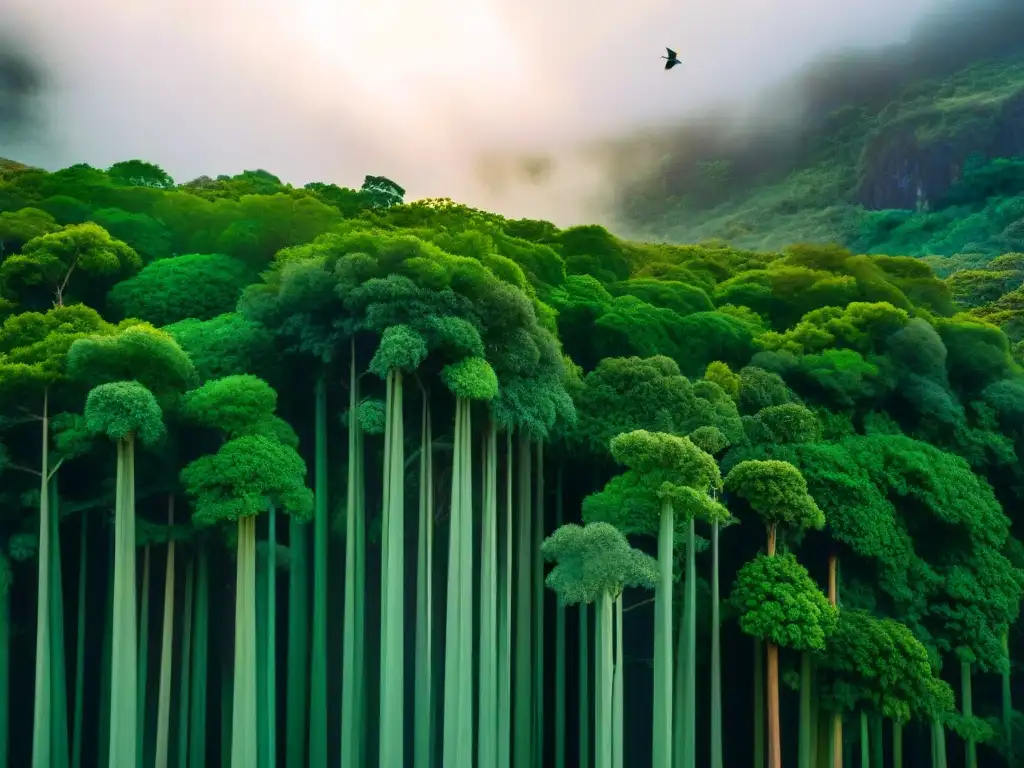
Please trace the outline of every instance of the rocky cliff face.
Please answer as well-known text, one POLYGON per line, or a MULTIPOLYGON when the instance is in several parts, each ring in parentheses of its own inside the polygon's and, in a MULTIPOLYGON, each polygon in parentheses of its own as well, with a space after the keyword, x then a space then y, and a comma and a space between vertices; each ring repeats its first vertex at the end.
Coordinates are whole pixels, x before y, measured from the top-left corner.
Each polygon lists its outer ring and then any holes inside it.
POLYGON ((855 195, 856 201, 870 209, 913 209, 923 204, 932 205, 946 197, 951 187, 960 177, 965 162, 971 155, 980 154, 987 158, 1024 156, 1024 85, 1021 92, 994 104, 980 104, 977 112, 960 116, 953 125, 938 132, 927 121, 935 115, 909 118, 872 137, 865 147, 862 157, 861 181, 855 195))

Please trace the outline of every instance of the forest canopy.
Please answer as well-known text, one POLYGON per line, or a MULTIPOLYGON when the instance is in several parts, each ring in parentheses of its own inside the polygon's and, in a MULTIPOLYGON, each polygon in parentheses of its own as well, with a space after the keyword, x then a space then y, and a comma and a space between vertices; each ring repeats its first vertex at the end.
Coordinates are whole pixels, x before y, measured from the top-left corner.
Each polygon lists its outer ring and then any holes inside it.
MULTIPOLYGON (((0 766, 271 765, 495 766, 640 765, 720 768, 745 762, 817 768, 858 748, 873 766, 947 766, 946 749, 963 750, 969 767, 1010 764, 1024 749, 1015 701, 1024 557, 1016 515, 1024 506, 1024 287, 1024 252, 945 269, 911 249, 881 255, 813 242, 760 252, 713 241, 686 245, 625 241, 596 224, 562 229, 548 222, 508 218, 440 198, 407 202, 397 182, 369 175, 359 190, 318 182, 295 188, 264 170, 179 183, 156 165, 135 159, 104 170, 81 164, 54 172, 0 163, 0 766)), ((971 184, 1003 178, 978 166, 971 184)))

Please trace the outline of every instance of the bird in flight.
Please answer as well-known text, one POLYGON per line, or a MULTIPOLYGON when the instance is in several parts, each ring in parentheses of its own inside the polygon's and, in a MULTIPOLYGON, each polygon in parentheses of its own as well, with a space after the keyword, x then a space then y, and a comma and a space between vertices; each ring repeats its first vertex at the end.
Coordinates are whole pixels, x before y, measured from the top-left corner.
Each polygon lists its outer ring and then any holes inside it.
POLYGON ((675 66, 682 63, 678 58, 677 53, 670 48, 666 48, 668 55, 660 57, 666 60, 665 70, 669 70, 675 66))

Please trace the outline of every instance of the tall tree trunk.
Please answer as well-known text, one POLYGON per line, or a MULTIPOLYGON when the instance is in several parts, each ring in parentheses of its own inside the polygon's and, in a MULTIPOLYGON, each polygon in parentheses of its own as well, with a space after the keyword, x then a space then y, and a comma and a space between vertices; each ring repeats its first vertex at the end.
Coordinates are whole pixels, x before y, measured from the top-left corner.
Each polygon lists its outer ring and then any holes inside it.
MULTIPOLYGON (((558 601, 555 608, 555 697, 554 706, 555 728, 555 745, 554 768, 565 768, 566 764, 566 618, 565 607, 558 601)), ((555 529, 560 528, 563 523, 564 512, 563 507, 563 466, 560 460, 557 466, 556 491, 555 529)))
POLYGON ((190 688, 191 701, 190 708, 190 725, 189 768, 206 768, 207 743, 206 737, 207 731, 208 674, 209 664, 209 611, 210 591, 209 554, 207 541, 200 541, 196 571, 193 642, 194 650, 190 688))
POLYGON ((613 684, 613 763, 612 768, 624 768, 624 655, 622 595, 620 591, 614 600, 615 624, 615 662, 613 684))
POLYGON ((711 656, 711 742, 710 749, 711 761, 710 768, 723 768, 722 700, 721 677, 721 644, 720 635, 721 629, 720 608, 719 561, 719 546, 720 524, 716 519, 712 525, 711 541, 712 549, 712 579, 711 656))
POLYGON ((287 662, 288 678, 286 716, 286 768, 308 768, 306 761, 306 747, 309 730, 308 726, 310 665, 310 638, 308 540, 308 525, 293 517, 289 522, 289 554, 288 639, 287 662))
MULTIPOLYGON (((87 607, 88 540, 87 536, 89 513, 82 513, 81 518, 79 549, 79 561, 76 634, 75 683, 75 693, 73 721, 72 768, 82 768, 82 755, 84 708, 84 685, 85 639, 87 607)), ((1 756, 0 758, 0 768, 4 768, 1 756)))
POLYGON ((181 636, 181 663, 178 668, 179 676, 179 699, 177 728, 178 732, 177 760, 178 768, 189 768, 190 699, 190 678, 192 666, 192 638, 195 574, 198 558, 194 555, 186 567, 183 603, 183 626, 181 636))
POLYGON ((597 690, 597 713, 595 725, 595 750, 596 768, 613 768, 613 685, 614 663, 613 632, 613 602, 610 594, 604 592, 597 598, 596 609, 595 677, 595 686, 597 690))
POLYGON ((884 768, 884 733, 881 715, 873 714, 870 719, 872 756, 872 763, 879 768, 884 768))
MULTIPOLYGON (((354 338, 350 343, 349 398, 346 519, 342 677, 341 753, 343 765, 363 765, 366 757, 366 715, 364 654, 365 642, 365 514, 364 437, 357 415, 361 399, 354 338)), ((416 768, 430 768, 420 762, 418 745, 416 768)), ((420 720, 417 718, 417 733, 420 734, 420 720)), ((416 632, 421 631, 419 618, 416 632)), ((297 764, 287 768, 302 768, 297 764)), ((431 679, 428 671, 427 682, 431 679)))
POLYGON ((532 494, 532 461, 531 442, 526 432, 518 434, 518 549, 515 632, 515 673, 516 689, 514 699, 514 734, 513 747, 515 768, 534 768, 535 752, 533 745, 533 728, 534 724, 533 703, 532 614, 533 555, 532 550, 533 541, 531 500, 532 494))
POLYGON ((658 547, 659 580, 655 592, 654 677, 654 692, 652 768, 668 768, 672 767, 673 693, 672 623, 673 615, 672 595, 673 589, 673 558, 675 527, 674 512, 671 499, 662 499, 659 524, 658 547))
POLYGON ((473 571, 472 546, 473 541, 472 504, 472 439, 470 401, 458 397, 456 404, 453 451, 452 487, 448 571, 444 685, 443 765, 473 765, 472 687, 473 651, 472 618, 473 614, 472 593, 473 571))
POLYGON ((581 603, 579 607, 578 622, 578 700, 579 762, 580 768, 591 768, 591 718, 592 706, 590 698, 589 682, 590 678, 589 645, 589 609, 587 603, 581 603))
POLYGON ((499 591, 499 648, 498 687, 499 691, 498 708, 498 731, 497 768, 509 768, 511 762, 512 744, 512 590, 513 578, 512 574, 514 529, 512 513, 514 498, 514 453, 512 429, 508 429, 505 441, 506 469, 504 502, 503 553, 501 564, 501 585, 499 591))
POLYGON ((256 705, 257 673, 256 634, 256 518, 252 515, 238 518, 237 582, 236 593, 233 694, 232 698, 231 753, 230 768, 248 768, 259 765, 257 745, 257 710, 256 705))
POLYGON ((1009 629, 1003 631, 1002 640, 1005 662, 1004 666, 1001 672, 1002 684, 1002 719, 1003 735, 1007 748, 1007 759, 1010 766, 1014 765, 1015 756, 1014 752, 1012 720, 1013 715, 1011 681, 1011 657, 1009 649, 1008 635, 1009 629))
POLYGON ((148 544, 144 549, 142 584, 142 592, 140 608, 140 625, 138 647, 138 714, 137 737, 137 762, 138 768, 144 768, 145 759, 148 669, 149 653, 149 629, 151 570, 151 549, 148 544))
MULTIPOLYGON (((768 641, 767 646, 767 693, 768 725, 769 737, 768 746, 769 768, 782 768, 781 751, 781 739, 779 701, 779 685, 778 646, 768 641)), ((770 526, 768 532, 768 557, 774 557, 776 552, 776 530, 774 526, 770 526)))
POLYGON ((381 595, 379 763, 382 768, 393 766, 399 768, 404 765, 404 529, 404 464, 403 375, 399 368, 388 371, 386 382, 386 414, 381 577, 381 595))
MULTIPOLYGON (((971 666, 969 662, 961 661, 962 710, 964 718, 968 720, 973 717, 971 666)), ((965 762, 966 768, 978 768, 977 747, 974 739, 967 739, 965 743, 965 762)))
MULTIPOLYGON (((493 423, 487 423, 483 437, 482 500, 480 562, 478 708, 478 765, 496 765, 498 750, 498 700, 497 557, 497 433, 493 423)), ((464 526, 470 521, 462 520, 464 526)))
POLYGON ((871 768, 870 751, 870 744, 868 722, 868 716, 865 711, 861 711, 859 715, 860 731, 860 742, 861 764, 860 768, 871 768))
POLYGON ((53 758, 51 753, 53 740, 52 709, 52 649, 50 604, 52 591, 50 558, 52 549, 49 502, 49 433, 48 390, 44 392, 41 425, 42 454, 40 476, 38 560, 37 618, 35 654, 35 673, 32 759, 34 768, 50 768, 53 758))
POLYGON ((172 493, 168 499, 168 523, 171 533, 167 548, 165 573, 164 608, 161 647, 161 659, 158 698, 156 746, 154 764, 156 768, 167 768, 169 759, 170 731, 171 684, 173 649, 175 593, 175 543, 173 539, 174 497, 172 493))
POLYGON ((533 739, 535 754, 534 765, 545 765, 544 713, 545 683, 544 662, 545 658, 544 639, 544 608, 545 596, 543 559, 541 549, 546 530, 545 515, 544 450, 544 443, 538 440, 536 444, 536 471, 534 482, 536 491, 535 512, 536 518, 533 530, 533 599, 534 621, 533 627, 534 685, 534 716, 533 739))
POLYGON ((266 618, 267 628, 263 664, 267 670, 265 684, 265 693, 267 705, 267 724, 268 760, 265 766, 261 764, 260 768, 275 768, 277 751, 277 718, 276 714, 277 700, 276 630, 277 626, 276 596, 277 592, 277 541, 276 528, 277 516, 275 507, 271 503, 268 507, 268 541, 266 585, 266 618))
POLYGON ((8 768, 9 764, 10 689, 9 677, 10 667, 11 618, 10 605, 11 569, 6 553, 0 548, 0 768, 8 768))
POLYGON ((801 656, 799 743, 798 760, 799 768, 812 768, 812 735, 813 727, 811 705, 812 673, 810 652, 804 651, 801 656))
POLYGON ((113 613, 112 625, 110 729, 108 758, 110 768, 124 768, 137 765, 138 731, 138 653, 135 551, 136 553, 134 482, 134 437, 130 435, 125 439, 117 442, 117 474, 115 524, 113 613))
POLYGON ((754 638, 754 740, 753 744, 754 754, 754 768, 765 768, 765 692, 764 685, 765 681, 764 660, 765 656, 764 647, 761 640, 754 638))
POLYGON ((328 768, 327 742, 327 565, 329 498, 327 462, 327 387, 325 374, 322 370, 315 386, 315 504, 313 558, 314 564, 312 634, 312 648, 310 660, 309 768, 328 768))
POLYGON ((892 724, 893 742, 893 768, 903 768, 903 727, 901 723, 894 720, 892 724))
POLYGON ((416 690, 414 706, 414 768, 431 768, 433 761, 433 722, 434 699, 433 670, 433 558, 434 518, 433 467, 433 444, 429 392, 423 390, 421 429, 419 510, 417 550, 417 593, 415 639, 415 684, 416 690))
MULTIPOLYGON (((832 714, 832 729, 831 733, 832 755, 832 768, 843 768, 843 743, 842 716, 838 712, 832 714)), ((834 607, 838 607, 838 557, 833 553, 829 558, 829 579, 828 596, 830 604, 834 607)))
POLYGON ((697 579, 695 558, 696 546, 695 519, 691 516, 688 522, 686 576, 685 628, 687 640, 685 663, 685 706, 684 710, 685 724, 685 768, 696 768, 696 603, 697 599, 696 584, 697 579))
POLYGON ((51 569, 50 582, 51 596, 49 602, 51 622, 51 651, 52 717, 53 735, 51 754, 53 762, 50 768, 69 768, 69 752, 67 710, 67 678, 65 657, 64 606, 63 594, 62 559, 60 543, 60 497, 55 466, 49 473, 50 502, 49 507, 49 522, 52 547, 49 560, 51 569))

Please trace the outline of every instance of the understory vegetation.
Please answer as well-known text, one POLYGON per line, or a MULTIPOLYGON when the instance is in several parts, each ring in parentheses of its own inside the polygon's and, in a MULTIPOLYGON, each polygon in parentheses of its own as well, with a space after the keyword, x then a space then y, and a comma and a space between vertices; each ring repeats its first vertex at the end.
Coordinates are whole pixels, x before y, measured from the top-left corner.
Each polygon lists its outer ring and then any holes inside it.
POLYGON ((135 159, 103 170, 81 165, 53 172, 0 163, 0 768, 358 766, 393 768, 754 767, 762 768, 1014 766, 1024 754, 1020 665, 1024 554, 1016 518, 1024 504, 1024 252, 942 258, 910 246, 885 256, 816 243, 755 252, 719 243, 668 245, 622 241, 597 225, 560 229, 545 221, 513 220, 441 199, 406 203, 400 185, 370 176, 359 190, 318 183, 295 189, 263 170, 178 184, 158 167, 135 159))

